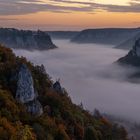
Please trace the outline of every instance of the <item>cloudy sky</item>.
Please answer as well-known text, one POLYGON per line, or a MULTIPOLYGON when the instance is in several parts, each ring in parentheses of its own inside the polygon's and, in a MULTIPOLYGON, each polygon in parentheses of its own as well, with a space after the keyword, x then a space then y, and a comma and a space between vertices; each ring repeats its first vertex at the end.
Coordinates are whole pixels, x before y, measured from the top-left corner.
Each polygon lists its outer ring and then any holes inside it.
POLYGON ((88 28, 111 27, 138 27, 140 24, 140 0, 85 0, 0 0, 0 25, 3 27, 15 27, 27 29, 32 29, 55 30, 80 30, 84 28, 88 28))

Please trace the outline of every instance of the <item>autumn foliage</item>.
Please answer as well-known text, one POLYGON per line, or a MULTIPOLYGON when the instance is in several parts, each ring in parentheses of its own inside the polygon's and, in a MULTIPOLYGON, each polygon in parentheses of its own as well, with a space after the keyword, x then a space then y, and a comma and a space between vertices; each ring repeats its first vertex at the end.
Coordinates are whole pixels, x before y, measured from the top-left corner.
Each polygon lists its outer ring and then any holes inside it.
POLYGON ((67 92, 64 89, 63 93, 58 93, 52 89, 53 82, 49 76, 46 72, 43 65, 39 66, 35 66, 30 62, 29 62, 23 57, 16 57, 10 48, 8 49, 0 45, 0 140, 61 140, 127 140, 127 134, 124 128, 113 124, 106 119, 101 116, 93 116, 90 112, 86 111, 81 107, 73 104, 67 92), (25 106, 21 104, 15 100, 16 86, 17 81, 15 77, 18 70, 20 64, 25 63, 30 70, 32 74, 34 82, 34 87, 37 91, 39 95, 38 98, 43 107, 43 115, 39 116, 33 116, 27 112, 25 106))

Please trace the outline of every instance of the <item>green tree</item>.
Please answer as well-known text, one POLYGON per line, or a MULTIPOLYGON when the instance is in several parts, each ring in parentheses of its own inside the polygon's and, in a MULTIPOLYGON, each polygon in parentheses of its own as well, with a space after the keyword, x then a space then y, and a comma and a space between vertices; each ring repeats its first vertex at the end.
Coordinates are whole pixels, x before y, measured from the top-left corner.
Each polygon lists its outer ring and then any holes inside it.
POLYGON ((98 138, 96 130, 95 131, 94 127, 90 126, 91 127, 88 127, 85 129, 84 140, 98 140, 98 138))

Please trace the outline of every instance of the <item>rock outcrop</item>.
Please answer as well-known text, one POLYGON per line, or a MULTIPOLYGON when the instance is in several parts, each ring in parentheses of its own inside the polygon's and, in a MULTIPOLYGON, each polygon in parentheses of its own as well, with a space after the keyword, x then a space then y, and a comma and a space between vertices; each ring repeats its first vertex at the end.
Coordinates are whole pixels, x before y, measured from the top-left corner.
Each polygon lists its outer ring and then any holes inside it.
POLYGON ((131 65, 134 66, 139 67, 140 65, 140 38, 136 40, 134 46, 133 47, 125 57, 120 58, 117 62, 121 64, 131 65))
POLYGON ((34 31, 24 30, 20 30, 8 28, 0 28, 0 42, 4 45, 5 45, 10 48, 21 49, 25 49, 29 50, 33 49, 40 50, 46 50, 50 49, 57 48, 53 43, 50 37, 46 32, 40 31, 34 31))
POLYGON ((132 37, 127 40, 125 40, 120 44, 115 47, 115 48, 120 49, 130 50, 135 43, 135 41, 139 39, 140 37, 140 30, 139 33, 136 35, 132 37))
POLYGON ((140 39, 136 40, 134 47, 133 45, 132 54, 133 56, 140 57, 140 39))
POLYGON ((56 92, 63 93, 63 89, 62 88, 59 80, 58 80, 53 84, 53 88, 56 92))
POLYGON ((24 64, 22 64, 19 70, 18 76, 17 87, 16 96, 16 100, 26 105, 27 109, 27 111, 31 113, 32 114, 41 115, 43 112, 42 106, 41 105, 37 99, 37 93, 34 88, 34 84, 32 76, 30 71, 26 65, 24 64))
POLYGON ((27 111, 31 113, 33 115, 39 115, 43 114, 43 111, 42 106, 38 100, 34 100, 34 101, 29 102, 25 104, 27 108, 27 111))
POLYGON ((18 78, 17 86, 16 99, 19 101, 23 103, 26 103, 30 101, 34 100, 35 96, 36 97, 33 85, 33 81, 31 73, 27 67, 26 65, 22 64, 19 71, 18 78))

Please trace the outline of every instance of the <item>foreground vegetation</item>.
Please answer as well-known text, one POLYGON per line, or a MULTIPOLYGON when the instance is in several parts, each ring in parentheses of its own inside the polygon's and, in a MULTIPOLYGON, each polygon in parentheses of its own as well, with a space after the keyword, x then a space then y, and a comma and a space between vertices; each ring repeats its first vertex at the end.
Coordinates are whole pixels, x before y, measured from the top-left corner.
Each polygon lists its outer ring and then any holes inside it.
POLYGON ((107 118, 102 117, 97 110, 93 116, 87 111, 86 111, 80 106, 73 104, 68 94, 64 89, 63 92, 58 92, 53 89, 53 82, 47 73, 46 73, 43 65, 39 66, 34 65, 23 57, 16 57, 11 49, 6 48, 0 45, 0 140, 20 140, 18 139, 25 140, 127 140, 127 133, 123 127, 116 124, 113 124, 106 119, 107 118), (34 87, 38 94, 38 99, 43 107, 43 114, 40 116, 36 116, 31 114, 26 111, 26 106, 18 102, 15 98, 16 91, 17 87, 17 81, 15 77, 18 72, 19 66, 22 64, 26 64, 31 71, 34 82, 34 87))

